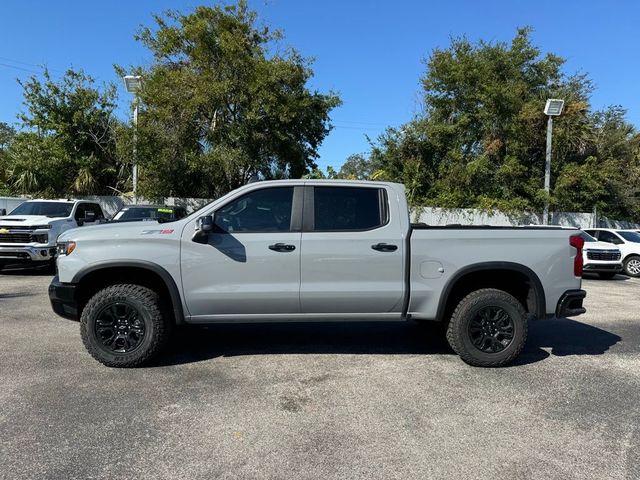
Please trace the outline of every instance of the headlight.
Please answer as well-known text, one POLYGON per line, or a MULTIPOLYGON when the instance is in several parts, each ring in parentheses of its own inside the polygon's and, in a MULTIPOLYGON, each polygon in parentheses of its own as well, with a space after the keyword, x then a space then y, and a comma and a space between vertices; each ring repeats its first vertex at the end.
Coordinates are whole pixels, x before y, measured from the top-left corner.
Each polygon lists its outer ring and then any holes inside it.
POLYGON ((72 241, 68 241, 64 242, 58 242, 57 247, 58 256, 59 255, 69 255, 75 250, 76 246, 76 242, 72 241))
POLYGON ((32 238, 34 242, 39 243, 48 243, 48 234, 44 233, 46 234, 36 234, 32 235, 32 238))

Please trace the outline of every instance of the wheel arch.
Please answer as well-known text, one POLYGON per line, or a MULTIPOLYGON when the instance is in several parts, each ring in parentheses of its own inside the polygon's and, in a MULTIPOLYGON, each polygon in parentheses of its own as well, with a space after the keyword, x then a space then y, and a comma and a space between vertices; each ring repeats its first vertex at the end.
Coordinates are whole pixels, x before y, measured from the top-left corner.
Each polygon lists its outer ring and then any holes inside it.
POLYGON ((75 294, 78 307, 78 317, 90 297, 101 288, 118 283, 134 283, 149 287, 158 291, 163 299, 168 302, 176 324, 184 324, 184 312, 179 290, 171 274, 164 268, 151 262, 139 260, 133 261, 110 261, 93 264, 81 270, 75 274, 71 282, 78 286, 75 294))
POLYGON ((460 300, 473 291, 484 288, 496 288, 511 294, 520 301, 527 312, 538 318, 544 318, 546 314, 546 301, 544 289, 538 275, 528 267, 514 262, 483 262, 469 265, 456 272, 446 283, 439 301, 436 317, 436 321, 445 321, 453 311, 460 300))

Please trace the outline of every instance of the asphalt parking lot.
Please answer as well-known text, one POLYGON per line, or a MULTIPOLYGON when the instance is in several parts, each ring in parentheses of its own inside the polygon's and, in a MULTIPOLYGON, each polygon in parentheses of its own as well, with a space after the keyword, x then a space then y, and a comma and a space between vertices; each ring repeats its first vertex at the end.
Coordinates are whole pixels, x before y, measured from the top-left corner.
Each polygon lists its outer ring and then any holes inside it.
POLYGON ((98 478, 417 479, 427 478, 502 479, 640 478, 640 280, 619 276, 610 281, 585 280, 587 314, 574 320, 560 319, 532 323, 528 346, 517 364, 503 369, 477 369, 463 364, 436 334, 436 330, 409 323, 290 324, 261 326, 221 326, 180 332, 159 366, 129 370, 110 369, 97 363, 83 350, 77 323, 58 318, 51 312, 45 290, 52 276, 35 272, 0 274, 0 478, 98 478))

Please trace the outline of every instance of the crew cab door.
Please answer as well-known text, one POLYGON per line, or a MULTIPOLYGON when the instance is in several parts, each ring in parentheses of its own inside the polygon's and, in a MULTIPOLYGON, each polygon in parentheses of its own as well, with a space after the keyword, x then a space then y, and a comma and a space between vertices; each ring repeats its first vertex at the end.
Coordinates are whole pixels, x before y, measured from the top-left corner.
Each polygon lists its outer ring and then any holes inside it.
POLYGON ((346 314, 400 314, 403 305, 404 285, 403 274, 404 244, 396 211, 390 216, 390 207, 386 190, 378 186, 333 186, 305 186, 302 244, 300 301, 303 313, 346 314))
POLYGON ((244 316, 271 314, 294 314, 300 312, 299 292, 300 282, 300 256, 302 197, 302 186, 271 186, 251 190, 247 193, 232 198, 214 211, 214 230, 206 238, 205 243, 194 242, 195 220, 186 225, 182 235, 181 258, 182 280, 184 296, 192 320, 227 320, 244 316))

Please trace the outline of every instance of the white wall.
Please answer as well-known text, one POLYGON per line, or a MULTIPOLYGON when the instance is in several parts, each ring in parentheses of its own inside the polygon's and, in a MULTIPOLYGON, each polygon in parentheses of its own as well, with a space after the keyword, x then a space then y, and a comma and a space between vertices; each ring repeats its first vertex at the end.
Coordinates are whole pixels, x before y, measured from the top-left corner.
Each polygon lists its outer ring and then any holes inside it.
MULTIPOLYGON (((184 206, 189 214, 190 213, 211 202, 213 199, 187 198, 168 197, 150 200, 138 197, 138 204, 155 204, 173 206, 184 206)), ((104 196, 84 196, 79 198, 95 201, 100 204, 107 218, 112 217, 122 206, 133 203, 133 199, 130 197, 104 196)))
MULTIPOLYGON (((475 209, 446 209, 434 207, 425 207, 419 212, 413 211, 411 217, 411 221, 417 221, 436 226, 452 224, 474 225, 511 226, 535 224, 542 224, 541 215, 531 213, 511 214, 511 215, 496 211, 486 211, 475 209)), ((618 221, 601 216, 595 218, 593 213, 575 212, 552 212, 550 224, 581 228, 598 227, 623 228, 640 228, 640 225, 622 221, 618 221)))
POLYGON ((27 198, 5 197, 0 197, 0 211, 5 210, 7 215, 15 208, 22 203, 27 200, 27 198))

